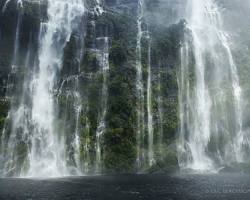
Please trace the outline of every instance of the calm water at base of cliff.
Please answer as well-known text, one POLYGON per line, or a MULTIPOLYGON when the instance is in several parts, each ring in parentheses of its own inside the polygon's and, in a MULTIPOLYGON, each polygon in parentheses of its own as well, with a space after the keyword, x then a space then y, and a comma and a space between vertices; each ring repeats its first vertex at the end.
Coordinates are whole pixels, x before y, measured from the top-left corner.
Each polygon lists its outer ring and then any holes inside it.
POLYGON ((240 174, 224 174, 222 175, 177 175, 173 176, 161 175, 132 175, 110 176, 82 177, 67 177, 69 178, 35 180, 27 179, 0 179, 0 200, 6 200, 70 200, 132 200, 202 200, 250 200, 250 175, 240 174))

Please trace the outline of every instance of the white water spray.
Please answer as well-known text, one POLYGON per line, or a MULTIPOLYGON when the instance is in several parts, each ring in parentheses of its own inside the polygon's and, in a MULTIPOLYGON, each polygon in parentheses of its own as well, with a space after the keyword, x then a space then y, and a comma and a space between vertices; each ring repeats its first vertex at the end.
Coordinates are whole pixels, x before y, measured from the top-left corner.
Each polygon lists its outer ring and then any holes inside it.
POLYGON ((82 0, 72 0, 74 1, 66 0, 63 1, 59 0, 54 0, 52 1, 48 1, 48 13, 49 19, 47 23, 42 25, 41 30, 39 61, 39 69, 34 75, 31 85, 33 93, 32 98, 32 114, 31 123, 33 124, 33 128, 30 140, 31 144, 30 149, 30 153, 28 157, 29 163, 29 169, 26 175, 32 177, 47 177, 68 175, 67 165, 66 163, 64 138, 53 125, 56 124, 54 102, 54 86, 56 79, 56 74, 61 68, 64 47, 68 41, 73 30, 76 29, 84 11, 84 5, 82 0))
POLYGON ((219 9, 214 0, 203 1, 201 0, 190 0, 186 11, 188 12, 187 19, 188 28, 192 35, 192 45, 190 39, 187 35, 181 51, 181 67, 179 77, 179 84, 180 118, 181 122, 180 129, 180 140, 178 146, 180 167, 187 168, 199 171, 216 171, 222 166, 241 160, 243 155, 241 151, 242 141, 243 136, 242 131, 241 87, 240 86, 237 68, 234 62, 229 43, 230 38, 223 28, 222 17, 219 9), (191 63, 192 53, 192 51, 196 63, 191 63), (223 144, 218 142, 223 138, 223 144))

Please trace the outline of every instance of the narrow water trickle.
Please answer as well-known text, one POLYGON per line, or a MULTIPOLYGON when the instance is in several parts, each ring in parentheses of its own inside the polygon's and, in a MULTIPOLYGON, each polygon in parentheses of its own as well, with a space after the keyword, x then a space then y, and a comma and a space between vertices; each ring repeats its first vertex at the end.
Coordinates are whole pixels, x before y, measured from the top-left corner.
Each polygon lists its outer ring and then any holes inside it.
POLYGON ((107 110, 108 90, 108 85, 109 65, 109 38, 107 37, 104 37, 96 39, 103 43, 102 45, 102 49, 98 58, 100 67, 101 67, 101 71, 103 80, 101 92, 101 102, 99 114, 98 119, 98 123, 96 134, 96 172, 99 173, 101 172, 102 158, 102 149, 101 149, 103 138, 103 134, 105 133, 106 125, 106 118, 107 110))
POLYGON ((8 5, 11 1, 12 0, 7 0, 4 5, 2 9, 3 14, 6 10, 8 5))
POLYGON ((144 87, 142 69, 142 49, 141 45, 143 32, 142 29, 143 9, 143 0, 139 0, 138 2, 138 6, 137 31, 137 37, 136 56, 137 54, 136 63, 136 68, 137 74, 136 79, 137 99, 137 155, 137 163, 139 168, 141 167, 142 163, 141 163, 145 158, 144 152, 145 124, 145 119, 144 98, 145 100, 144 93, 144 87))
POLYGON ((95 0, 96 2, 95 12, 99 15, 100 15, 104 12, 102 0, 95 0))
MULTIPOLYGON (((23 102, 24 100, 24 93, 21 91, 22 95, 20 99, 20 107, 18 108, 15 107, 15 102, 11 97, 15 89, 14 86, 14 80, 18 71, 21 70, 21 66, 18 66, 19 46, 20 33, 20 29, 22 21, 23 13, 23 5, 21 0, 16 1, 18 14, 17 17, 17 22, 14 43, 14 50, 12 59, 11 64, 11 70, 8 76, 6 96, 7 98, 11 99, 12 108, 8 111, 7 121, 13 118, 12 127, 12 134, 8 137, 8 128, 6 123, 3 130, 1 139, 2 143, 2 149, 1 151, 8 155, 10 159, 4 164, 3 175, 7 175, 17 168, 19 167, 17 162, 19 155, 16 154, 16 146, 18 142, 15 137, 19 136, 18 132, 18 128, 22 128, 24 134, 22 136, 21 141, 27 141, 27 129, 25 126, 27 123, 27 121, 22 119, 22 115, 26 115, 27 117, 28 113, 26 107, 23 102), (8 141, 7 146, 5 143, 6 139, 8 141), (8 150, 6 152, 6 145, 8 150)), ((6 1, 3 8, 2 12, 5 12, 10 1, 6 1)), ((29 60, 30 55, 28 51, 26 58, 25 67, 27 67, 29 60)), ((25 82, 22 87, 26 87, 25 82)))
POLYGON ((144 30, 146 23, 144 13, 145 6, 143 0, 138 0, 137 33, 136 58, 136 79, 137 101, 137 166, 142 169, 145 168, 150 167, 155 163, 154 156, 154 135, 153 112, 153 107, 152 86, 151 51, 152 45, 151 47, 152 40, 149 30, 144 30), (145 47, 143 42, 146 41, 147 51, 144 59, 143 51, 142 51, 145 47), (146 74, 144 70, 148 72, 146 74))
POLYGON ((147 88, 147 107, 148 119, 147 123, 148 133, 148 154, 149 166, 152 166, 154 162, 154 134, 153 121, 152 102, 152 88, 151 69, 151 39, 149 34, 148 37, 148 58, 148 69, 147 88))

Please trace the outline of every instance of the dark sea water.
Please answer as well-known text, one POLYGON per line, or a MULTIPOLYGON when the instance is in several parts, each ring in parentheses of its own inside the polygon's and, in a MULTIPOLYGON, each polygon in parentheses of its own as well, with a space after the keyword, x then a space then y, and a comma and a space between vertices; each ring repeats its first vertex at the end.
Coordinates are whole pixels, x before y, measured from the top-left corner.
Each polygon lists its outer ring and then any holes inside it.
POLYGON ((221 175, 144 175, 131 175, 109 176, 83 177, 71 177, 56 179, 45 179, 41 180, 23 179, 0 179, 0 199, 3 200, 76 200, 158 200, 250 200, 250 175, 242 174, 225 174, 221 175))

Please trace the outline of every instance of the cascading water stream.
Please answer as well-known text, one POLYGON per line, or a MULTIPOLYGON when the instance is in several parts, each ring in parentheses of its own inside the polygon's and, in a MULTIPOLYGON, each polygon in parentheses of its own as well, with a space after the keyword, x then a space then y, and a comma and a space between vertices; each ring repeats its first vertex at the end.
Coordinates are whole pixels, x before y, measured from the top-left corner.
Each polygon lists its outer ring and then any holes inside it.
POLYGON ((56 1, 49 1, 48 10, 49 20, 45 27, 42 27, 41 41, 40 46, 41 44, 39 59, 39 70, 37 74, 35 74, 32 83, 33 87, 32 112, 32 123, 34 124, 34 128, 31 140, 32 145, 29 157, 30 163, 28 174, 28 176, 59 176, 68 174, 66 163, 63 135, 61 137, 53 125, 55 122, 53 93, 56 76, 57 71, 61 69, 61 62, 63 54, 63 49, 67 41, 68 41, 73 30, 77 28, 78 22, 82 17, 84 10, 84 6, 82 0, 64 1, 58 0, 56 1))
MULTIPOLYGON (((1 139, 2 143, 1 145, 2 149, 1 151, 10 158, 8 162, 4 163, 4 167, 3 172, 2 174, 6 175, 10 172, 15 168, 18 167, 15 165, 17 165, 16 161, 18 158, 15 154, 15 144, 18 142, 14 139, 18 135, 17 130, 17 126, 20 126, 20 124, 25 124, 26 122, 24 119, 23 121, 21 117, 23 114, 27 114, 25 107, 23 104, 24 97, 24 93, 21 98, 20 103, 22 104, 19 109, 15 108, 12 108, 8 113, 7 120, 8 122, 11 118, 15 117, 15 120, 13 120, 13 124, 11 125, 13 130, 11 135, 8 139, 7 133, 8 129, 6 123, 3 130, 1 139), (6 145, 9 150, 10 151, 6 151, 6 147, 6 145), (8 140, 7 146, 5 143, 7 140, 8 140)), ((15 77, 19 69, 20 71, 20 66, 18 66, 18 62, 17 62, 19 50, 20 27, 22 22, 23 10, 23 4, 21 0, 17 0, 16 3, 18 12, 16 29, 14 43, 14 50, 11 65, 11 71, 9 75, 8 76, 7 86, 6 97, 7 98, 11 99, 11 104, 13 105, 15 104, 12 97, 14 88, 13 77, 15 77)), ((7 8, 10 1, 6 1, 4 5, 2 10, 3 14, 5 13, 7 8)), ((21 140, 25 140, 25 139, 27 135, 27 130, 23 127, 24 134, 21 140)), ((29 53, 28 51, 25 64, 25 68, 27 68, 29 57, 29 53)))
MULTIPOLYGON (((17 171, 13 174, 17 176, 40 177, 49 177, 69 175, 70 173, 67 167, 64 136, 60 133, 61 131, 56 128, 57 120, 54 103, 55 85, 57 79, 57 75, 61 68, 65 44, 68 42, 73 31, 77 30, 82 18, 85 8, 82 0, 54 0, 52 1, 48 0, 48 22, 41 24, 40 31, 40 46, 38 59, 40 65, 32 72, 32 76, 26 80, 23 88, 24 92, 29 94, 31 105, 27 105, 21 102, 16 110, 15 114, 10 116, 12 123, 10 138, 9 138, 6 152, 13 152, 13 155, 8 155, 8 161, 5 165, 5 174, 9 174, 10 171, 17 171), (24 163, 20 163, 19 156, 13 156, 15 152, 20 146, 20 141, 23 142, 22 148, 27 147, 27 155, 24 163), (23 138, 19 141, 19 137, 23 138), (18 171, 17 167, 21 168, 18 171)), ((15 56, 19 49, 16 46, 14 54, 15 56)), ((27 64, 29 61, 29 53, 27 53, 27 64)), ((19 42, 19 37, 16 35, 16 42, 19 42)), ((17 4, 21 7, 21 1, 17 4)), ((12 62, 15 62, 14 57, 12 62)), ((17 30, 19 26, 17 23, 17 30)))
POLYGON ((7 0, 4 5, 2 9, 3 14, 6 10, 8 5, 11 1, 12 0, 7 0))
POLYGON ((76 163, 76 167, 78 170, 81 169, 81 159, 80 150, 81 142, 79 126, 80 122, 80 118, 82 110, 82 101, 81 96, 79 92, 79 77, 77 77, 76 79, 75 92, 74 90, 75 101, 74 106, 76 115, 75 132, 73 148, 74 148, 74 158, 76 163))
POLYGON ((139 0, 138 3, 137 29, 137 34, 136 57, 136 78, 137 100, 137 166, 140 168, 144 168, 145 166, 150 167, 154 164, 155 159, 154 158, 154 131, 153 120, 152 89, 151 54, 151 38, 149 30, 143 30, 144 6, 144 0, 139 0), (143 54, 142 50, 145 46, 142 46, 144 38, 147 43, 147 52, 145 64, 147 67, 147 78, 148 79, 144 80, 143 66, 143 54), (147 139, 147 142, 144 140, 147 139), (145 160, 147 163, 146 165, 145 160))
POLYGON ((237 67, 235 64, 229 43, 230 38, 223 28, 222 17, 219 8, 213 0, 204 1, 200 0, 189 0, 187 10, 189 12, 187 16, 187 24, 191 34, 192 40, 187 34, 181 50, 181 67, 179 77, 179 91, 180 113, 180 138, 178 146, 179 158, 180 167, 201 171, 216 171, 221 167, 232 163, 242 161, 242 148, 244 136, 242 130, 242 111, 241 104, 242 98, 237 67))
POLYGON ((147 107, 148 119, 147 123, 148 133, 148 156, 149 166, 152 166, 154 162, 154 137, 153 132, 154 134, 153 124, 152 99, 152 88, 151 69, 151 39, 149 34, 148 36, 148 69, 147 88, 147 107))
MULTIPOLYGON (((14 55, 12 60, 13 64, 12 62, 12 68, 15 67, 16 63, 17 56, 19 48, 19 43, 20 31, 20 27, 22 19, 23 9, 23 4, 22 0, 17 0, 18 17, 17 22, 16 34, 15 38, 14 51, 14 55)), ((4 13, 7 8, 8 5, 10 1, 6 1, 2 12, 4 13)))
MULTIPOLYGON (((163 142, 162 144, 163 138, 163 101, 161 93, 159 93, 157 98, 158 110, 158 126, 159 134, 157 142, 158 150, 159 154, 162 155, 163 151, 162 146, 163 148, 163 142)), ((157 86, 160 92, 162 89, 161 76, 159 72, 158 77, 158 81, 157 86)))
POLYGON ((108 37, 104 37, 102 38, 97 38, 97 40, 102 41, 103 45, 102 49, 98 58, 102 73, 103 77, 103 81, 101 95, 101 101, 100 112, 98 118, 98 123, 96 134, 96 172, 101 172, 102 156, 101 148, 103 135, 105 131, 106 127, 106 123, 105 121, 107 110, 108 90, 108 86, 107 84, 109 72, 109 39, 108 37))
POLYGON ((237 67, 234 61, 233 57, 229 44, 226 34, 223 32, 219 32, 219 37, 225 49, 228 56, 232 83, 233 94, 235 107, 236 129, 236 134, 237 132, 234 142, 234 149, 236 158, 236 162, 240 162, 238 163, 244 162, 244 151, 243 147, 245 146, 249 147, 250 146, 250 142, 248 136, 247 138, 246 132, 244 133, 242 129, 243 127, 242 98, 242 90, 239 81, 238 72, 237 67))
POLYGON ((102 0, 94 0, 96 1, 96 5, 95 10, 98 14, 99 15, 101 15, 104 11, 103 7, 102 4, 103 6, 102 0))
POLYGON ((140 0, 138 2, 138 10, 137 29, 137 37, 136 56, 137 54, 136 63, 136 68, 137 74, 136 79, 137 99, 138 97, 137 106, 137 154, 138 152, 137 158, 137 162, 139 169, 142 165, 141 161, 144 160, 145 154, 144 156, 143 150, 144 146, 143 148, 145 129, 145 121, 144 116, 145 118, 144 101, 145 97, 144 96, 144 86, 143 82, 142 65, 142 49, 141 45, 143 32, 142 29, 143 9, 143 2, 144 1, 140 0))
MULTIPOLYGON (((74 124, 72 128, 73 130, 73 134, 72 141, 65 141, 69 146, 69 150, 66 150, 68 154, 68 158, 72 159, 72 161, 70 169, 70 173, 76 175, 81 175, 82 171, 81 156, 80 150, 81 152, 81 137, 80 126, 82 107, 82 100, 80 92, 80 85, 79 80, 81 75, 79 70, 78 69, 78 73, 79 74, 70 76, 63 80, 59 89, 59 91, 57 97, 58 102, 56 103, 60 102, 60 98, 66 97, 66 104, 65 113, 71 112, 74 113, 73 118, 73 122, 69 122, 65 119, 67 119, 67 114, 64 115, 63 124, 65 130, 64 131, 63 135, 71 134, 72 130, 67 131, 67 127, 68 123, 72 123, 74 124), (73 85, 72 88, 68 89, 68 87, 66 91, 63 91, 64 87, 67 87, 67 85, 73 85), (71 157, 70 153, 71 154, 72 152, 73 156, 71 157), (74 110, 69 110, 69 109, 73 109, 74 110), (73 104, 72 102, 73 99, 73 104)), ((80 57, 79 62, 81 59, 80 57)))

